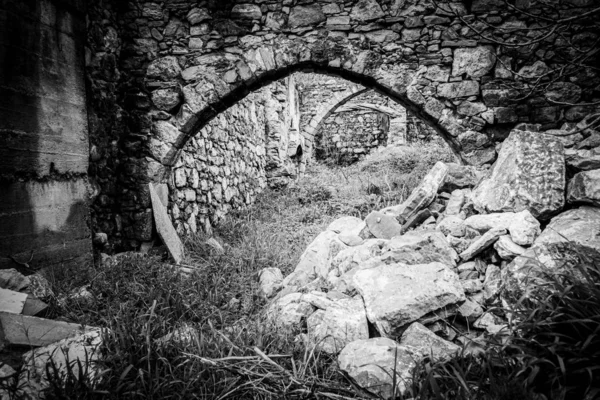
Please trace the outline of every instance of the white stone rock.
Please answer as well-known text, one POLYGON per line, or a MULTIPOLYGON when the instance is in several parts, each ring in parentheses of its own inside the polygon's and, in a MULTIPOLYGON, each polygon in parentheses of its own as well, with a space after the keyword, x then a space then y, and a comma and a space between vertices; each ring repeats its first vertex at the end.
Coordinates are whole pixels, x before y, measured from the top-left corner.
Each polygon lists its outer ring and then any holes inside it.
POLYGON ((571 180, 568 186, 567 197, 568 202, 574 204, 589 204, 600 208, 600 169, 578 172, 571 180))
POLYGON ((415 349, 407 346, 402 346, 390 339, 380 337, 376 338, 355 341, 347 345, 338 356, 339 367, 355 380, 358 385, 384 399, 390 399, 403 394, 409 386, 412 372, 420 355, 415 349), (396 387, 393 386, 396 381, 396 387))
POLYGON ((461 348, 453 343, 443 339, 421 324, 416 322, 409 326, 403 334, 400 341, 401 345, 409 346, 417 350, 423 357, 433 356, 434 359, 447 359, 461 351, 461 348))
POLYGON ((327 230, 332 231, 339 234, 353 234, 358 235, 364 226, 364 221, 359 218, 351 216, 343 216, 330 223, 327 228, 327 230))
POLYGON ((333 304, 324 310, 318 310, 308 317, 307 322, 309 339, 314 343, 316 343, 318 348, 330 354, 336 354, 342 350, 347 344, 356 340, 364 339, 368 339, 369 335, 366 314, 362 300, 359 298, 349 298, 334 301, 333 304))
POLYGON ((494 248, 498 253, 501 258, 505 260, 511 260, 518 256, 523 254, 527 250, 517 244, 507 235, 500 237, 494 244, 494 248))
POLYGON ((359 270, 354 276, 354 285, 363 298, 369 321, 376 325, 381 335, 385 337, 396 337, 406 325, 430 313, 455 304, 460 303, 466 299, 457 274, 442 263, 435 262, 428 264, 418 265, 394 264, 378 266, 374 268, 359 270))
POLYGON ((302 300, 302 293, 291 293, 277 299, 270 304, 267 310, 267 319, 277 326, 284 328, 293 328, 298 326, 302 320, 308 317, 314 311, 314 307, 309 303, 302 300))
POLYGON ((470 244, 467 249, 460 254, 461 260, 467 261, 471 259, 486 249, 491 245, 501 236, 507 234, 506 229, 492 228, 483 235, 470 244))
POLYGON ((275 267, 263 268, 259 273, 259 293, 265 298, 270 298, 274 296, 282 287, 283 277, 282 273, 280 269, 275 267))
POLYGON ((479 46, 475 47, 457 48, 454 52, 454 56, 452 70, 452 76, 460 76, 466 73, 468 77, 477 78, 485 75, 492 70, 496 61, 495 52, 493 46, 479 46))
POLYGON ((450 215, 446 216, 437 224, 437 229, 446 235, 451 235, 457 237, 461 237, 465 236, 466 230, 464 220, 457 215, 450 215))

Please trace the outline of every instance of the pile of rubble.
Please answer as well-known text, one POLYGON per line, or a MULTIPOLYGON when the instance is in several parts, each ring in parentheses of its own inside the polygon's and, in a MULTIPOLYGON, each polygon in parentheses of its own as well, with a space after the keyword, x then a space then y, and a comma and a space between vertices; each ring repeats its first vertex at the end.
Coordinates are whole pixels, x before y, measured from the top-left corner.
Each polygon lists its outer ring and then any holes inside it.
POLYGON ((285 279, 277 268, 269 268, 260 272, 261 294, 270 300, 266 313, 272 321, 282 327, 305 330, 299 338, 337 356, 340 368, 348 373, 362 387, 385 398, 406 390, 413 368, 420 357, 431 356, 445 358, 462 349, 480 350, 489 335, 510 334, 507 321, 492 312, 495 305, 504 305, 539 278, 546 269, 566 271, 582 253, 600 260, 600 165, 588 163, 574 170, 569 154, 590 150, 565 150, 560 141, 544 133, 513 130, 502 146, 496 162, 489 171, 438 162, 404 203, 370 213, 364 220, 348 216, 337 219, 308 246, 295 270, 285 279), (395 389, 392 381, 394 370, 397 376, 395 389), (567 183, 567 175, 574 175, 567 183))
MULTIPOLYGON (((47 303, 56 298, 47 280, 41 275, 37 273, 26 275, 15 269, 0 270, 0 350, 2 358, 0 364, 0 379, 16 380, 16 392, 10 393, 0 390, 0 399, 14 398, 33 399, 40 398, 40 392, 48 386, 47 365, 53 363, 59 373, 66 373, 68 363, 76 377, 79 373, 79 359, 91 375, 88 378, 93 379, 98 370, 91 368, 87 369, 98 357, 97 351, 102 339, 101 330, 76 324, 41 317, 46 316, 49 307, 47 303)), ((90 294, 83 287, 68 295, 72 298, 86 298, 90 294)))

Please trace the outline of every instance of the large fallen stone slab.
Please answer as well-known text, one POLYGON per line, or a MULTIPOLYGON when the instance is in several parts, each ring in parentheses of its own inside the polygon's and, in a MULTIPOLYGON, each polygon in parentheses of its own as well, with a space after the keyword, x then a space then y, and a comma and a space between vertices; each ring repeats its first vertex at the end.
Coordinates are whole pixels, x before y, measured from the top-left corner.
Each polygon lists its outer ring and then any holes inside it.
POLYGON ((355 341, 347 345, 338 356, 339 368, 344 371, 361 387, 385 399, 391 399, 403 395, 410 384, 412 371, 421 355, 411 347, 400 345, 389 338, 375 338, 355 341))
POLYGON ((400 342, 402 345, 409 346, 417 350, 422 356, 427 357, 431 356, 435 359, 447 359, 459 352, 460 352, 461 348, 453 343, 443 339, 421 324, 416 322, 411 324, 402 335, 400 342))
POLYGON ((100 347, 102 343, 102 330, 95 328, 79 334, 30 351, 23 355, 23 364, 24 370, 21 374, 20 386, 23 393, 34 398, 39 398, 41 392, 49 386, 47 371, 50 365, 54 365, 57 373, 66 376, 69 367, 76 378, 85 375, 92 384, 96 382, 100 375, 101 369, 97 366, 101 356, 100 347))
POLYGON ((175 229, 167 212, 167 208, 163 203, 153 183, 148 183, 151 200, 153 213, 157 231, 161 239, 166 246, 169 253, 177 265, 183 261, 184 255, 184 246, 175 229))
POLYGON ((569 182, 567 194, 567 201, 572 204, 589 204, 600 208, 600 169, 593 170, 577 173, 569 182))
POLYGON ((513 130, 503 144, 497 160, 492 167, 489 177, 480 182, 474 190, 471 198, 476 209, 481 213, 504 212, 518 212, 528 209, 535 218, 547 219, 561 210, 564 206, 565 170, 564 149, 560 142, 541 133, 513 130))
POLYGON ((64 339, 73 336, 80 334, 84 331, 82 325, 28 316, 13 314, 4 312, 0 312, 0 326, 2 333, 2 343, 9 345, 14 345, 38 347, 44 346, 64 339))
POLYGON ((402 225, 410 218, 422 209, 428 206, 434 200, 441 185, 444 181, 448 172, 448 166, 442 162, 437 162, 427 175, 423 179, 421 183, 411 194, 408 199, 401 204, 397 206, 388 207, 382 210, 383 213, 395 216, 402 225))
POLYGON ((464 225, 483 234, 493 228, 505 229, 508 230, 512 239, 516 244, 523 245, 531 245, 539 234, 541 233, 540 224, 537 220, 528 210, 515 213, 511 212, 474 215, 464 220, 464 225))
POLYGON ((380 334, 385 337, 396 337, 400 335, 407 325, 435 311, 460 303, 466 299, 457 274, 445 265, 438 262, 428 264, 418 265, 395 264, 383 265, 357 271, 353 279, 354 285, 364 300, 368 318, 371 323, 375 324, 380 334))
POLYGON ((364 339, 368 339, 369 334, 366 314, 362 299, 358 298, 349 298, 333 301, 335 302, 324 310, 317 310, 307 318, 308 335, 311 341, 316 344, 319 349, 331 354, 337 354, 348 344, 356 340, 364 339))

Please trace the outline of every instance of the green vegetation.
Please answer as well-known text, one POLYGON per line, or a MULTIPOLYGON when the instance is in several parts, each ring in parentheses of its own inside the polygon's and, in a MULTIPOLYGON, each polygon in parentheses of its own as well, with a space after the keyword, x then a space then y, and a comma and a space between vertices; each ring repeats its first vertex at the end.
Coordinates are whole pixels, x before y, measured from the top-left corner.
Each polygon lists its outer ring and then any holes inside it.
MULTIPOLYGON (((291 272, 308 243, 332 221, 341 215, 353 215, 364 218, 369 211, 402 201, 437 160, 452 161, 452 156, 443 146, 432 144, 424 151, 422 145, 383 150, 350 167, 332 169, 321 165, 312 165, 304 179, 278 192, 266 191, 251 208, 233 213, 215 228, 215 235, 226 251, 220 255, 199 235, 187 239, 189 274, 183 274, 157 256, 130 253, 113 257, 89 271, 65 271, 54 279, 58 298, 87 283, 93 298, 70 298, 52 305, 54 317, 107 328, 99 368, 101 372, 93 381, 72 371, 65 376, 58 376, 50 364, 51 385, 46 398, 67 399, 203 399, 333 399, 370 398, 337 369, 336 360, 297 340, 297 332, 285 332, 266 324, 263 313, 266 303, 257 294, 257 272, 266 267, 279 267, 285 275, 291 272)), ((512 309, 515 336, 507 340, 493 339, 484 355, 462 355, 448 361, 424 360, 414 372, 414 380, 408 398, 425 399, 593 399, 598 395, 600 359, 600 265, 580 264, 581 276, 548 276, 548 285, 530 293, 512 309)))

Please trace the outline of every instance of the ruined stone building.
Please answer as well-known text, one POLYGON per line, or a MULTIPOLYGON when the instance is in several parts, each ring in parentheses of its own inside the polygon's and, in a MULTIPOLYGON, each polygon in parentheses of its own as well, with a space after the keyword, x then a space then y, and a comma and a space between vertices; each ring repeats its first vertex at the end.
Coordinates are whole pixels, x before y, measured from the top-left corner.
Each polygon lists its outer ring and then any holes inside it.
MULTIPOLYGON (((596 109, 599 96, 598 54, 581 57, 598 39, 599 32, 579 24, 575 18, 596 5, 594 0, 563 0, 562 17, 569 25, 548 36, 535 16, 507 7, 503 0, 442 1, 422 0, 252 0, 237 1, 187 0, 141 1, 133 0, 3 0, 0 7, 0 268, 31 257, 31 268, 90 262, 93 238, 109 250, 134 249, 155 238, 148 182, 168 184, 168 211, 179 233, 195 232, 232 210, 252 203, 262 188, 280 186, 304 171, 306 161, 325 153, 350 161, 380 145, 438 135, 468 164, 491 164, 508 132, 518 123, 538 124, 536 129, 572 129, 596 109), (516 48, 505 45, 527 27, 531 40, 516 48), (344 125, 360 126, 361 135, 347 135, 344 125)), ((561 136, 572 143, 584 137, 580 135, 561 136)))

